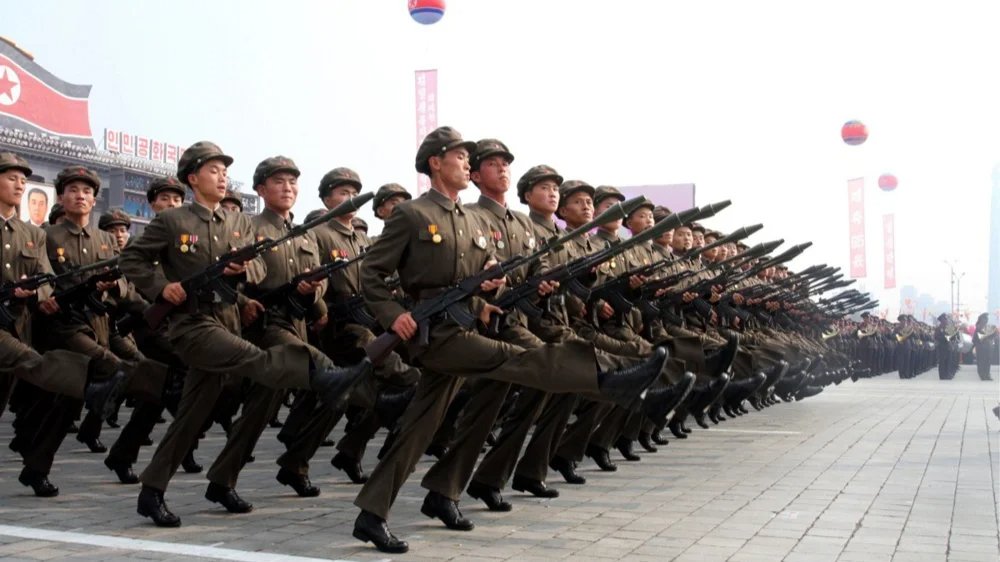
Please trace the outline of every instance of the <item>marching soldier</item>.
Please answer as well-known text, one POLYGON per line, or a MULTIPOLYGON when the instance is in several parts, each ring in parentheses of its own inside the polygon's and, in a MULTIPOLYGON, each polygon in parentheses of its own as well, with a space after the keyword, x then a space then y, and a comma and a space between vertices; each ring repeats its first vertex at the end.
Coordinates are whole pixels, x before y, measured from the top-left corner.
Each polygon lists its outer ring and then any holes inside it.
MULTIPOLYGON (((464 377, 485 377, 557 392, 585 392, 628 404, 656 379, 664 361, 663 352, 638 367, 618 372, 600 371, 593 348, 587 344, 546 346, 530 350, 484 337, 449 318, 437 318, 421 327, 394 298, 385 278, 398 271, 402 287, 416 302, 433 300, 457 282, 480 272, 491 261, 486 225, 459 204, 458 198, 469 182, 469 153, 476 148, 451 127, 441 127, 428 134, 417 151, 416 170, 431 177, 432 189, 424 196, 396 206, 378 242, 369 251, 362 266, 362 283, 365 299, 381 324, 406 342, 423 333, 409 349, 424 369, 415 396, 403 416, 400 433, 354 502, 362 510, 355 523, 354 536, 387 552, 406 552, 409 545, 394 536, 385 522, 398 491, 424 452, 464 377), (425 335, 427 346, 418 345, 425 335)), ((467 303, 470 313, 484 323, 500 310, 473 296, 467 303)), ((490 293, 503 285, 503 280, 485 280, 479 289, 490 293)))
MULTIPOLYGON (((249 217, 223 209, 220 202, 226 197, 227 168, 234 160, 211 142, 198 142, 185 150, 178 163, 179 179, 194 191, 195 200, 192 204, 162 212, 153 219, 141 237, 128 246, 122 254, 121 269, 149 301, 173 305, 168 335, 176 353, 189 364, 179 410, 144 472, 140 476, 143 486, 138 499, 137 513, 151 518, 159 526, 179 526, 181 520, 167 508, 163 497, 169 481, 189 451, 224 387, 248 378, 274 388, 312 388, 320 392, 327 404, 334 404, 368 369, 364 364, 346 370, 335 367, 322 355, 313 353, 303 344, 286 344, 262 349, 241 338, 241 323, 251 324, 264 310, 260 302, 238 295, 236 305, 223 301, 214 290, 187 291, 183 282, 203 272, 227 252, 254 242, 256 234, 249 217)), ((223 277, 259 282, 264 277, 263 264, 259 259, 246 263, 228 263, 223 277)), ((212 483, 205 496, 232 511, 246 511, 247 505, 234 490, 212 483)))

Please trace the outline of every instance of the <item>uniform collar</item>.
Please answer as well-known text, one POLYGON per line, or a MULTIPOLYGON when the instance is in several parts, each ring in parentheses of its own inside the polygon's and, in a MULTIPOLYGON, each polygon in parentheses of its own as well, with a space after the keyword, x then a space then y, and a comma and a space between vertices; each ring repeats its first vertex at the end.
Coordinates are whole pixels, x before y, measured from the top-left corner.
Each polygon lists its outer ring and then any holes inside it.
POLYGON ((342 223, 336 219, 331 219, 329 222, 330 227, 334 230, 344 235, 350 237, 355 235, 355 230, 342 223))
MULTIPOLYGON (((291 220, 286 221, 284 218, 277 213, 269 209, 266 208, 261 211, 259 217, 270 225, 279 229, 291 227, 291 220)), ((294 216, 290 214, 290 220, 294 216)))
POLYGON ((492 199, 481 194, 478 200, 478 205, 492 213, 499 219, 513 219, 513 216, 507 207, 492 199))
POLYGON ((4 219, 0 216, 0 223, 7 229, 13 232, 19 232, 25 230, 26 224, 20 220, 16 212, 12 217, 8 219, 4 219))
POLYGON ((425 193, 425 197, 437 204, 449 212, 456 211, 464 215, 464 210, 462 209, 460 200, 458 201, 452 200, 451 198, 437 190, 432 188, 425 193))
POLYGON ((220 206, 213 210, 211 210, 202 204, 195 201, 188 205, 189 210, 195 215, 204 221, 209 222, 214 216, 219 222, 224 221, 225 217, 225 210, 220 206))
POLYGON ((546 217, 532 210, 529 213, 529 218, 535 223, 541 226, 550 232, 554 233, 558 233, 558 227, 554 220, 550 217, 546 217))
POLYGON ((616 244, 621 242, 620 238, 615 234, 609 233, 602 229, 598 229, 596 233, 598 237, 599 237, 613 244, 616 244))
POLYGON ((64 220, 61 224, 69 232, 74 235, 80 236, 81 234, 87 237, 92 237, 93 224, 89 224, 85 227, 81 227, 74 222, 68 220, 64 220))

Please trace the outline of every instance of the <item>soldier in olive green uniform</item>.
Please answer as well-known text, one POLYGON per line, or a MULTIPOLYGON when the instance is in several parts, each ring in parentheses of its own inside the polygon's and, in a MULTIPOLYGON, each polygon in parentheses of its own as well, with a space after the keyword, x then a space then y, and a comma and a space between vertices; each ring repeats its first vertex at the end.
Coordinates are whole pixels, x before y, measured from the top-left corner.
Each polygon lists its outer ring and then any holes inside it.
MULTIPOLYGON (((105 415, 110 412, 125 383, 125 374, 117 370, 117 362, 92 357, 67 350, 51 350, 41 354, 30 346, 35 302, 47 302, 44 309, 48 315, 57 311, 50 298, 53 289, 44 285, 36 291, 20 289, 13 291, 10 300, 0 304, 10 317, 0 329, 0 412, 5 404, 16 377, 43 390, 47 394, 26 392, 26 396, 17 413, 15 440, 11 446, 24 457, 25 467, 19 477, 20 483, 32 487, 37 496, 50 497, 58 494, 58 489, 47 480, 53 457, 65 434, 59 424, 68 425, 70 411, 64 407, 54 412, 50 406, 64 400, 49 393, 87 402, 87 406, 105 415), (97 377, 112 376, 101 383, 97 377)), ((25 160, 11 153, 0 153, 0 256, 2 282, 6 285, 43 273, 53 273, 46 252, 46 237, 43 231, 20 220, 14 211, 23 194, 26 178, 33 173, 25 160)))
MULTIPOLYGON (((234 489, 239 473, 252 452, 261 434, 283 401, 284 392, 253 382, 246 396, 240 416, 233 424, 224 447, 206 475, 213 486, 225 489, 234 489)), ((291 226, 291 210, 297 198, 299 170, 291 158, 276 156, 259 163, 254 174, 254 185, 266 206, 261 213, 251 219, 258 239, 276 239, 286 235, 291 226)), ((267 307, 264 317, 245 329, 244 334, 250 342, 263 348, 286 344, 301 344, 307 341, 307 321, 325 318, 327 311, 321 295, 326 287, 325 279, 312 282, 302 282, 294 289, 307 310, 307 316, 299 318, 290 313, 287 301, 274 301, 265 303, 267 307)), ((256 292, 262 295, 288 284, 296 276, 320 266, 320 257, 314 231, 291 240, 262 255, 268 275, 254 286, 256 292)), ((308 461, 315 452, 314 448, 304 455, 302 462, 290 469, 283 465, 277 476, 278 482, 290 486, 302 497, 319 496, 320 489, 312 485, 308 477, 308 461)), ((239 511, 249 511, 252 505, 236 505, 239 511)), ((297 451, 291 450, 282 460, 295 457, 297 451)), ((320 350, 310 349, 313 356, 321 355, 320 350)))
MULTIPOLYGON (((325 296, 329 320, 320 334, 323 350, 337 361, 343 363, 354 363, 364 357, 364 347, 376 338, 373 330, 378 329, 377 323, 368 311, 361 297, 361 260, 334 273, 325 296)), ((412 387, 419 379, 419 371, 403 362, 402 358, 394 351, 375 371, 375 379, 355 388, 352 394, 352 404, 358 406, 364 411, 337 445, 338 453, 330 460, 333 466, 345 472, 354 483, 364 483, 367 479, 360 463, 368 442, 383 423, 391 427, 395 420, 380 420, 374 409, 378 390, 388 384, 395 388, 412 387)), ((351 260, 364 253, 373 244, 367 235, 353 228, 354 213, 333 219, 315 229, 321 260, 325 263, 336 260, 351 260)), ((337 167, 325 174, 319 185, 319 195, 327 208, 332 208, 360 192, 363 186, 360 177, 355 171, 345 167, 337 167)), ((331 417, 327 422, 327 433, 337 420, 331 417)))
MULTIPOLYGON (((140 236, 123 251, 121 268, 148 300, 173 304, 168 336, 175 350, 189 365, 179 410, 141 478, 143 485, 138 502, 138 512, 161 526, 178 526, 181 520, 168 510, 162 496, 170 480, 191 447, 226 384, 239 384, 243 376, 274 388, 312 388, 321 392, 325 401, 334 405, 367 369, 363 366, 352 370, 336 369, 325 356, 310 353, 310 349, 300 342, 262 349, 241 338, 241 320, 249 325, 263 310, 262 304, 238 294, 235 305, 224 301, 213 289, 187 291, 182 282, 204 271, 227 252, 256 241, 256 233, 249 217, 223 209, 219 202, 226 196, 227 168, 233 160, 212 143, 199 142, 184 151, 178 165, 180 179, 195 191, 195 203, 159 213, 140 236)), ((265 276, 263 261, 258 258, 246 264, 229 263, 223 278, 260 282, 265 276)), ((246 506, 233 489, 210 485, 205 498, 240 512, 246 506)))
MULTIPOLYGON (((488 227, 456 201, 461 191, 467 187, 469 176, 468 153, 476 147, 448 126, 430 132, 417 151, 416 169, 431 176, 433 188, 423 197, 397 205, 382 234, 367 255, 361 272, 365 300, 382 325, 408 341, 423 329, 429 345, 419 346, 420 337, 409 348, 424 370, 414 398, 402 418, 400 433, 354 502, 362 511, 355 523, 354 536, 388 552, 406 552, 408 545, 391 534, 385 520, 398 491, 429 443, 463 377, 480 376, 558 392, 585 392, 628 404, 657 377, 664 361, 663 356, 624 372, 599 372, 593 348, 581 341, 529 350, 504 342, 488 339, 448 318, 436 318, 421 328, 394 296, 385 279, 398 270, 402 288, 416 301, 434 299, 460 280, 479 273, 490 260, 488 227)), ((470 313, 484 322, 498 310, 478 297, 471 297, 468 303, 470 313)), ((483 282, 483 291, 492 291, 503 285, 501 280, 483 282)))

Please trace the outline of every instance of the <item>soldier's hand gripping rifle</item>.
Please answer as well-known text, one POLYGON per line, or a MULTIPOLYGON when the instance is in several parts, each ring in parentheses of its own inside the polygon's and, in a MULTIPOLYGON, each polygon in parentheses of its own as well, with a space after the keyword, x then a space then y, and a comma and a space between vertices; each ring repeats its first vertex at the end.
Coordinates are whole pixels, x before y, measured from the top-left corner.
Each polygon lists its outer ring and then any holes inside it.
MULTIPOLYGON (((264 239, 224 254, 215 262, 197 274, 180 282, 189 299, 204 291, 212 291, 217 302, 232 304, 236 303, 238 291, 223 278, 226 267, 235 264, 242 264, 291 239, 304 235, 310 230, 337 217, 356 211, 374 197, 374 193, 364 193, 350 199, 324 214, 310 221, 293 227, 283 236, 276 239, 264 239)), ((175 305, 160 298, 143 313, 147 324, 154 329, 174 310, 175 305)))
MULTIPOLYGON (((476 274, 464 279, 435 298, 419 301, 410 312, 413 319, 418 326, 418 344, 427 345, 429 336, 431 319, 441 314, 446 313, 459 324, 469 328, 475 325, 476 320, 468 309, 467 299, 480 293, 480 285, 484 282, 504 277, 510 272, 537 262, 545 255, 561 247, 567 242, 602 224, 627 217, 629 213, 645 202, 645 197, 639 197, 627 201, 615 204, 591 221, 561 236, 555 236, 529 255, 516 255, 503 262, 495 264, 476 274)), ((403 340, 391 330, 387 330, 366 346, 365 351, 374 364, 379 364, 403 340)))
MULTIPOLYGON (((102 293, 97 290, 98 284, 116 281, 122 277, 122 273, 118 267, 118 256, 113 258, 92 264, 88 267, 87 271, 103 270, 91 275, 81 282, 67 288, 55 292, 53 296, 61 311, 67 314, 81 314, 87 310, 97 315, 106 315, 108 311, 108 306, 102 302, 102 293)), ((78 268, 73 272, 77 274, 81 273, 82 268, 78 268)))
MULTIPOLYGON (((634 237, 585 256, 580 257, 530 277, 520 284, 501 294, 492 304, 503 310, 518 309, 530 318, 536 319, 542 316, 543 312, 535 303, 540 285, 546 282, 559 284, 566 291, 586 302, 591 298, 591 290, 580 278, 592 273, 596 267, 636 245, 654 239, 665 231, 670 230, 696 218, 703 209, 694 208, 678 213, 672 214, 650 229, 634 237)), ((499 317, 492 317, 489 332, 494 335, 499 332, 499 317)))
POLYGON ((265 308, 276 307, 284 307, 291 316, 296 319, 303 319, 312 305, 313 294, 303 295, 297 290, 301 282, 314 283, 331 278, 336 272, 357 262, 364 258, 364 252, 351 259, 342 259, 329 262, 309 271, 302 272, 283 285, 254 296, 265 308))
MULTIPOLYGON (((635 301, 642 298, 646 294, 645 289, 646 285, 672 286, 682 279, 695 274, 693 270, 684 270, 661 280, 652 280, 634 289, 630 285, 633 276, 647 277, 671 262, 673 258, 665 258, 654 263, 636 268, 614 278, 593 289, 591 293, 591 304, 598 300, 603 300, 608 303, 614 311, 616 317, 621 317, 632 309, 635 301), (658 285, 660 281, 667 281, 668 285, 658 285)), ((708 245, 687 252, 678 259, 689 259, 703 252, 722 245, 744 239, 763 228, 763 224, 759 224, 740 228, 708 245)), ((728 201, 724 205, 708 206, 711 216, 728 205, 728 201)), ((709 217, 700 217, 692 220, 702 220, 709 217)))
POLYGON ((0 286, 0 328, 7 328, 13 324, 14 318, 8 309, 11 301, 16 298, 15 291, 19 289, 26 291, 33 291, 45 285, 50 285, 54 286, 64 279, 102 269, 117 266, 117 257, 111 259, 83 266, 75 266, 68 264, 64 266, 65 271, 59 274, 43 272, 12 283, 7 283, 0 286))

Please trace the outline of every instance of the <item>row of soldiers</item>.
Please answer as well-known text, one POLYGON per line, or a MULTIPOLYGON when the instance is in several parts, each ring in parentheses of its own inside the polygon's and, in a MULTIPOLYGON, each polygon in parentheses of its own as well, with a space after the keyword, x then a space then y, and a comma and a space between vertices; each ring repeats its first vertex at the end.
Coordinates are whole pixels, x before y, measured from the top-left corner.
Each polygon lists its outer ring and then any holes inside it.
POLYGON ((226 208, 229 156, 211 141, 192 144, 179 159, 178 176, 154 180, 147 195, 157 215, 140 235, 126 241, 127 217, 108 215, 94 228, 89 217, 102 182, 96 173, 83 167, 66 168, 54 182, 64 215, 43 231, 19 221, 15 212, 31 169, 23 157, 0 154, 0 200, 5 326, 0 332, 0 374, 15 413, 15 449, 25 461, 19 480, 41 497, 59 493, 48 479, 55 454, 77 416, 86 410, 76 438, 98 450, 100 426, 128 398, 135 408, 104 461, 122 483, 141 483, 136 510, 161 527, 182 522, 166 505, 165 492, 177 469, 200 470, 192 455, 201 434, 242 400, 242 410, 228 429, 225 445, 207 472, 206 498, 237 514, 254 508, 235 491, 239 473, 290 390, 296 399, 278 438, 286 447, 275 479, 305 498, 321 494, 309 478, 309 462, 346 411, 351 419, 331 462, 362 487, 354 503, 360 510, 352 535, 386 552, 407 552, 408 544, 391 533, 387 520, 398 492, 425 452, 438 457, 421 482, 428 491, 420 512, 462 532, 475 526, 458 508, 463 491, 497 512, 513 508, 501 493, 508 487, 544 498, 560 495, 547 482, 550 468, 571 485, 586 484, 576 467, 589 458, 604 471, 617 471, 610 450, 637 462, 636 444, 651 453, 667 443, 661 431, 686 440, 689 420, 703 427, 784 401, 802 400, 835 383, 880 372, 863 364, 856 350, 825 341, 824 331, 841 318, 874 305, 858 295, 816 303, 811 297, 844 285, 823 265, 793 274, 783 263, 802 252, 804 245, 772 257, 780 241, 749 247, 741 241, 760 225, 725 236, 698 223, 727 207, 728 202, 676 213, 641 198, 629 200, 617 189, 564 178, 549 165, 534 165, 512 186, 513 153, 500 140, 465 141, 455 129, 443 126, 428 135, 417 150, 415 168, 430 178, 432 189, 416 199, 396 183, 365 194, 360 175, 348 168, 333 168, 319 183, 324 207, 296 226, 291 213, 298 195, 299 167, 284 155, 266 159, 255 168, 253 183, 265 209, 254 218, 226 208), (146 468, 137 476, 132 467, 165 409, 174 416, 146 468), (355 222, 357 208, 371 200, 385 228, 374 242, 355 222), (362 468, 367 445, 382 427, 389 431, 371 475, 362 468), (480 194, 475 203, 459 202, 471 179, 480 194), (529 214, 509 209, 511 187, 529 214), (189 189, 195 201, 182 204, 189 189))

